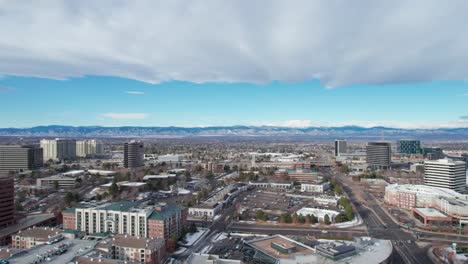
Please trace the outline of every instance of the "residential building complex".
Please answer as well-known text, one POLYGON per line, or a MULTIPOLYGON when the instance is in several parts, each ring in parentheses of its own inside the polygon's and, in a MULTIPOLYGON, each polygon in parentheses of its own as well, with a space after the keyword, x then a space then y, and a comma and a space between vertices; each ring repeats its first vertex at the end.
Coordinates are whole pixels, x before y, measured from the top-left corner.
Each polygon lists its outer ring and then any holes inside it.
POLYGON ((334 141, 335 151, 335 155, 336 157, 343 153, 347 153, 347 141, 342 139, 338 139, 334 141))
POLYGON ((139 141, 132 141, 124 143, 124 167, 127 168, 135 168, 140 167, 144 165, 144 146, 143 142, 139 141))
POLYGON ((104 148, 102 142, 97 140, 79 140, 81 141, 76 141, 76 156, 79 157, 93 157, 100 156, 104 154, 104 148))
POLYGON ((14 190, 14 181, 13 177, 0 176, 0 228, 8 226, 15 223, 15 204, 14 199, 15 195, 14 190))
POLYGON ((466 177, 466 173, 465 162, 461 161, 454 161, 450 159, 439 159, 441 160, 429 161, 424 161, 424 166, 425 170, 424 183, 428 186, 446 188, 454 190, 458 192, 465 192, 466 177))
POLYGON ((418 140, 398 140, 397 143, 397 153, 408 154, 420 154, 422 151, 421 146, 421 142, 418 140))
POLYGON ((60 139, 58 138, 53 140, 43 139, 40 141, 40 145, 43 150, 43 161, 47 161, 51 159, 54 160, 67 160, 76 158, 76 140, 68 139, 60 139))
POLYGON ((468 195, 461 194, 453 190, 445 188, 440 188, 423 185, 402 185, 395 184, 385 187, 385 202, 393 206, 409 210, 418 209, 427 207, 435 209, 449 217, 463 221, 468 221, 468 195))
POLYGON ((49 243, 63 239, 61 232, 61 230, 53 228, 45 227, 32 227, 34 228, 29 228, 25 230, 20 231, 16 234, 12 236, 12 247, 19 249, 30 249, 37 246, 44 244, 49 243))
POLYGON ((65 229, 79 230, 89 234, 103 233, 107 232, 115 234, 127 234, 131 236, 144 237, 158 237, 167 240, 173 236, 179 237, 183 229, 186 225, 187 213, 187 209, 182 207, 170 205, 142 206, 138 202, 122 201, 122 202, 106 204, 87 208, 75 208, 69 209, 63 212, 63 224, 65 229))
POLYGON ((166 255, 166 250, 165 241, 161 238, 155 238, 133 237, 131 236, 118 234, 107 239, 101 241, 97 244, 96 248, 105 258, 135 263, 156 264, 164 263, 166 255))
POLYGON ((18 171, 33 170, 42 167, 43 163, 43 149, 35 146, 19 145, 0 145, 0 172, 18 171))
POLYGON ((391 163, 391 144, 388 142, 368 142, 367 146, 366 147, 366 156, 368 165, 374 168, 383 169, 385 169, 389 167, 391 163))

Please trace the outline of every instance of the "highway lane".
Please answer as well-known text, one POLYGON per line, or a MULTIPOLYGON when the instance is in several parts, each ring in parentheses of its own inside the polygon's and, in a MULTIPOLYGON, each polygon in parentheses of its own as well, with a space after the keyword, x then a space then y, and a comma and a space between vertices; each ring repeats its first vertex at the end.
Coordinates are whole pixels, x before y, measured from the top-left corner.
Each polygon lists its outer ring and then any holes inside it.
POLYGON ((328 177, 333 178, 340 184, 354 206, 361 216, 368 228, 370 236, 383 239, 388 239, 394 241, 395 252, 407 263, 412 264, 432 263, 432 260, 427 256, 426 251, 413 242, 416 238, 408 233, 403 231, 398 224, 393 221, 383 210, 377 202, 376 198, 363 190, 361 186, 356 185, 351 181, 342 177, 338 177, 334 174, 327 172, 328 177))

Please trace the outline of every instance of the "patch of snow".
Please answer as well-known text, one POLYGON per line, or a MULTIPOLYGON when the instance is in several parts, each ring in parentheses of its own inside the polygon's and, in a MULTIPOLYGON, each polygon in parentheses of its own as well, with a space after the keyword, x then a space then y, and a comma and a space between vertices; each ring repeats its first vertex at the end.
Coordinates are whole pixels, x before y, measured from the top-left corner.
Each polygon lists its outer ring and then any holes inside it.
POLYGON ((206 229, 198 228, 198 231, 192 234, 188 233, 179 243, 180 245, 188 247, 192 246, 195 243, 209 231, 210 230, 206 229))

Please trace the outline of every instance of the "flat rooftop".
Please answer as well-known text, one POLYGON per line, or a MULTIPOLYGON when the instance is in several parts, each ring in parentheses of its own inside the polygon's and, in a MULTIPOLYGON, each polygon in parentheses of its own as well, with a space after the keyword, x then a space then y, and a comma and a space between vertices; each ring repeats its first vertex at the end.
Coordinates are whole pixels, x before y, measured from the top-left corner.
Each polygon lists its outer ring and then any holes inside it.
POLYGON ((310 255, 316 252, 312 248, 288 238, 280 235, 270 237, 258 239, 250 241, 247 244, 264 253, 276 258, 281 259, 290 259, 292 255, 310 255), (276 249, 272 247, 272 244, 280 245, 285 249, 294 247, 294 253, 290 254, 284 254, 280 252, 276 249))
POLYGON ((417 210, 420 214, 425 216, 428 217, 448 217, 448 216, 442 213, 436 209, 432 208, 416 208, 413 210, 417 210))
POLYGON ((393 184, 386 187, 386 191, 389 190, 399 191, 403 192, 416 193, 420 195, 437 196, 447 198, 462 200, 468 202, 468 195, 464 195, 453 190, 445 188, 434 187, 423 185, 417 185, 405 184, 403 185, 393 184))

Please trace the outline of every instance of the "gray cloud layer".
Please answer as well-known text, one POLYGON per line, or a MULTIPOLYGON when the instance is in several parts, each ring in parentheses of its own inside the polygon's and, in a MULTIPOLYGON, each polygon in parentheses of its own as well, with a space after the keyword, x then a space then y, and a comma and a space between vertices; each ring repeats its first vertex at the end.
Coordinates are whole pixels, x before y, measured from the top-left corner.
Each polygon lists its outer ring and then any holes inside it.
POLYGON ((69 1, 0 1, 0 74, 49 77, 58 79, 86 75, 111 75, 151 82, 170 80, 181 80, 197 82, 216 81, 267 82, 272 80, 297 81, 318 78, 328 87, 359 83, 377 84, 454 79, 466 79, 468 72, 468 34, 467 19, 468 1, 459 0, 445 1, 420 0, 412 1, 336 1, 332 0, 316 1, 206 1, 99 1, 91 0, 69 1))

